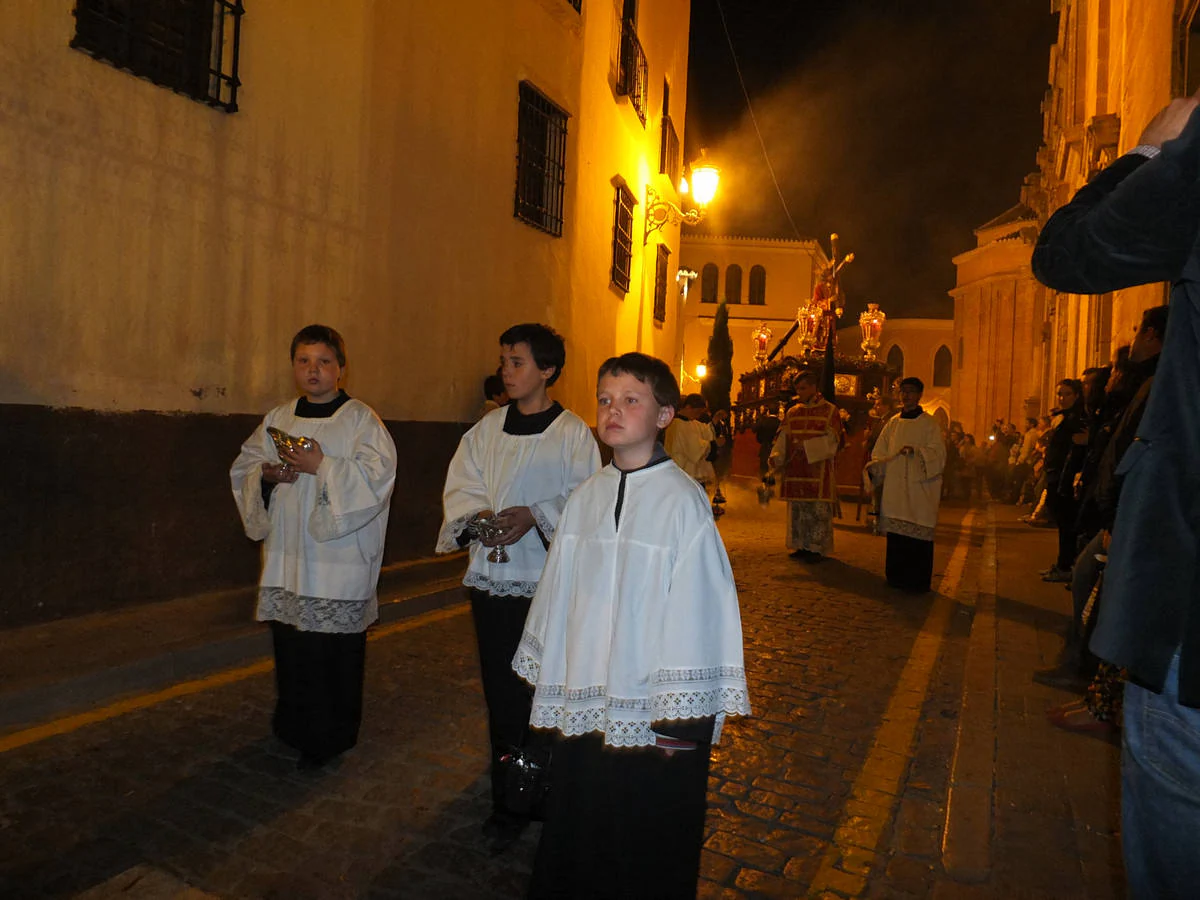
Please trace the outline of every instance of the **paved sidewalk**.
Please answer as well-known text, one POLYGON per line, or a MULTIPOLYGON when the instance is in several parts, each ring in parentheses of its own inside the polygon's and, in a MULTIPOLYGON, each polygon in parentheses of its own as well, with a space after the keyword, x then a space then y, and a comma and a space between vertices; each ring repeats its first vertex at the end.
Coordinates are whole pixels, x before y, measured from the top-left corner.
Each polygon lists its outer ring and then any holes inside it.
POLYGON ((1034 683, 1034 671, 1054 664, 1070 614, 1071 596, 1061 585, 1042 582, 1036 571, 1051 565, 1057 533, 1020 524, 1016 508, 992 503, 987 510, 987 527, 977 538, 976 601, 969 628, 962 627, 942 665, 962 669, 962 677, 948 677, 928 701, 906 791, 891 836, 891 860, 884 871, 873 873, 871 897, 935 897, 939 900, 1117 898, 1125 896, 1119 834, 1119 738, 1065 732, 1047 723, 1045 710, 1074 698, 1071 694, 1034 683), (958 779, 965 752, 970 772, 958 779))

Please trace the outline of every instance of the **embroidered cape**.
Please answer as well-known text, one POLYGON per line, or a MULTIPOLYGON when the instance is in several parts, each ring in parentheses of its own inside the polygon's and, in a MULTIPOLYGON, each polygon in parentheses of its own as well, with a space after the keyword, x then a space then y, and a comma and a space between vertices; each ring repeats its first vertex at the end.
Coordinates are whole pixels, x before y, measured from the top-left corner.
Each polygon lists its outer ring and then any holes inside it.
POLYGON ((787 411, 772 451, 775 467, 782 470, 781 498, 794 501, 835 501, 837 497, 835 470, 833 454, 841 444, 844 432, 838 408, 818 395, 810 404, 797 403, 787 411), (818 448, 829 455, 824 458, 809 460, 813 450, 818 448))

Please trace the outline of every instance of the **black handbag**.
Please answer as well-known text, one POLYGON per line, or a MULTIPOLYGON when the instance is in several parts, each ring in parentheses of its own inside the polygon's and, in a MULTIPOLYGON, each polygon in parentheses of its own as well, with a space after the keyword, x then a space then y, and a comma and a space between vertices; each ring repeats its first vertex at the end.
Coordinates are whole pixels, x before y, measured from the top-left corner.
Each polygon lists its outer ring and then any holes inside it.
POLYGON ((551 752, 548 748, 524 747, 511 747, 498 759, 504 768, 504 799, 507 810, 520 815, 532 815, 543 804, 550 789, 549 768, 551 752))

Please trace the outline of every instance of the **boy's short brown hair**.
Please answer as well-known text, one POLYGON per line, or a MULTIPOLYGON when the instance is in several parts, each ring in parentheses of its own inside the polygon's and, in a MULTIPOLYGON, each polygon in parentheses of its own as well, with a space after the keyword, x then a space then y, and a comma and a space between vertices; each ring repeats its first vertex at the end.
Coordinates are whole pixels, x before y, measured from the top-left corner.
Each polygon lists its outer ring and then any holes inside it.
POLYGON ((649 386, 656 402, 661 406, 679 410, 681 397, 679 385, 669 366, 661 360, 639 352, 630 352, 606 360, 599 369, 597 380, 607 376, 614 376, 628 374, 649 386))
POLYGON ((312 324, 301 329, 292 340, 290 351, 290 359, 294 360, 297 347, 306 344, 325 344, 333 350, 336 356, 339 366, 346 367, 346 353, 344 341, 340 333, 331 327, 318 324, 312 324))

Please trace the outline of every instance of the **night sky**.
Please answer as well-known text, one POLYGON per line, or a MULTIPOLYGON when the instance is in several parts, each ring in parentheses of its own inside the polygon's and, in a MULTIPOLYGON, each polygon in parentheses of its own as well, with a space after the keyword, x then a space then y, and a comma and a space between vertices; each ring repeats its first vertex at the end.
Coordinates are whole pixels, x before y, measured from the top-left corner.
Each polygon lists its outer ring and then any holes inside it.
MULTIPOLYGON (((1046 90, 1049 56, 1057 26, 1048 0, 722 0, 732 40, 770 158, 800 236, 819 239, 828 252, 828 234, 839 233, 842 251, 857 254, 842 276, 848 311, 841 324, 851 324, 868 301, 877 302, 891 316, 952 317, 953 303, 946 293, 956 283, 952 257, 976 245, 972 230, 1017 204, 1024 175, 1034 170, 1042 123, 1040 106, 1046 90)), ((701 232, 750 236, 795 237, 780 204, 747 112, 715 0, 692 0, 685 160, 693 160, 704 146, 723 169, 721 189, 701 232)))

